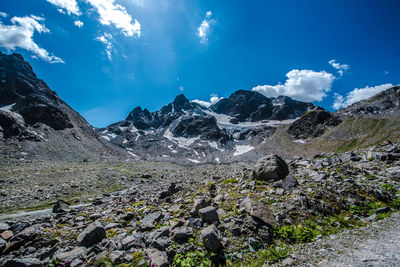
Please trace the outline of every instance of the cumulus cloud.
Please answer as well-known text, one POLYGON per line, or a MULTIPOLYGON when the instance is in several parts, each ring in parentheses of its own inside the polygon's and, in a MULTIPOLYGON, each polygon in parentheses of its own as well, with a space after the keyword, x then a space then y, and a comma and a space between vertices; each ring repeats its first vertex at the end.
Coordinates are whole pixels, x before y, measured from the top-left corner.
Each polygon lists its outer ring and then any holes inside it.
POLYGON ((6 13, 2 12, 0 12, 0 17, 6 18, 8 15, 6 13))
POLYGON ((371 87, 367 86, 363 88, 356 88, 348 93, 347 93, 346 97, 336 93, 334 94, 335 98, 335 100, 333 106, 336 109, 344 108, 354 103, 371 97, 378 93, 394 86, 390 83, 386 83, 388 84, 384 84, 371 87))
POLYGON ((192 102, 197 103, 201 105, 206 107, 210 107, 211 105, 215 104, 220 101, 223 97, 219 97, 215 94, 211 94, 213 95, 210 95, 210 99, 209 101, 205 101, 199 100, 198 99, 192 100, 192 102))
POLYGON ((211 25, 215 23, 215 20, 210 17, 212 17, 212 13, 211 11, 207 11, 204 19, 201 24, 198 28, 197 35, 200 39, 201 44, 202 43, 206 43, 208 41, 208 37, 210 33, 210 29, 211 25))
POLYGON ((344 72, 348 71, 350 67, 348 64, 341 64, 335 61, 337 60, 333 59, 329 61, 329 63, 332 67, 336 69, 340 76, 341 77, 343 76, 344 72))
POLYGON ((283 84, 280 83, 276 85, 260 85, 253 88, 252 90, 263 94, 268 97, 276 97, 282 95, 291 97, 296 100, 313 102, 314 101, 321 101, 327 96, 327 92, 331 90, 332 83, 335 78, 332 74, 322 71, 318 72, 310 70, 300 70, 294 69, 286 74, 287 79, 285 83, 283 84))
POLYGON ((141 26, 139 22, 135 19, 133 20, 130 14, 129 14, 124 6, 116 4, 114 0, 85 0, 89 3, 94 7, 99 16, 99 22, 104 25, 113 25, 117 28, 121 30, 124 35, 130 37, 135 36, 140 37, 141 33, 141 26))
POLYGON ((74 25, 78 27, 79 28, 83 27, 84 23, 82 21, 78 20, 76 20, 75 22, 74 20, 74 25))
POLYGON ((112 60, 112 56, 111 53, 113 48, 113 44, 112 42, 113 36, 111 34, 105 33, 102 35, 97 37, 96 40, 100 41, 101 42, 106 45, 105 50, 108 60, 112 60))
POLYGON ((50 63, 64 63, 64 61, 60 58, 50 54, 44 49, 38 46, 33 39, 34 32, 43 33, 48 33, 50 32, 45 26, 42 22, 44 21, 44 18, 39 17, 31 15, 32 16, 18 17, 13 17, 11 20, 12 25, 4 25, 0 20, 0 46, 6 48, 4 49, 13 50, 19 48, 27 50, 31 52, 36 56, 50 63))
POLYGON ((68 15, 69 15, 73 14, 78 16, 81 14, 77 3, 76 0, 45 0, 48 2, 52 4, 57 7, 59 12, 62 13, 68 13, 68 15))

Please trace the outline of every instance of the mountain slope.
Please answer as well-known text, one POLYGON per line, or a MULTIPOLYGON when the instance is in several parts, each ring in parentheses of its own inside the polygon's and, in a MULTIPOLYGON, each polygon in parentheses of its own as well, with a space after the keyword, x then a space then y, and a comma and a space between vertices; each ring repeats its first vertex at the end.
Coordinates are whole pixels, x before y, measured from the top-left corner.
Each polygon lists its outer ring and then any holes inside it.
POLYGON ((73 110, 50 89, 45 82, 37 78, 31 66, 18 54, 7 55, 0 53, 0 146, 5 157, 33 159, 58 159, 67 160, 98 158, 102 155, 123 155, 121 151, 100 139, 96 133, 83 117, 73 110))

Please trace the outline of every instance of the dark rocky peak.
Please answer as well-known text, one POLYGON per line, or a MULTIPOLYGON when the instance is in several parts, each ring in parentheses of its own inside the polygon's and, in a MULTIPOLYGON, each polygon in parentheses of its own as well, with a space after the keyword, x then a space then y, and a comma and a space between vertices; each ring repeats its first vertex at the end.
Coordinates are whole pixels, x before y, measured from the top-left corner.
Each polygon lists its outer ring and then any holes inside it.
POLYGON ((346 115, 381 115, 400 114, 400 86, 394 86, 373 96, 368 99, 357 102, 343 109, 337 111, 336 114, 341 116, 346 115))
POLYGON ((299 117, 309 110, 315 109, 314 104, 294 100, 287 96, 280 96, 276 98, 269 98, 255 91, 239 90, 232 94, 229 98, 222 99, 217 103, 211 106, 210 109, 217 113, 222 113, 235 118, 240 121, 280 120, 293 119, 299 117))
POLYGON ((54 92, 50 90, 46 83, 39 79, 37 77, 29 63, 25 61, 21 55, 13 53, 12 55, 0 54, 0 106, 10 105, 16 102, 20 99, 29 95, 36 94, 45 95, 54 102, 57 98, 54 92))
POLYGON ((217 113, 225 114, 236 118, 240 121, 255 121, 259 120, 266 119, 271 115, 272 111, 272 104, 270 99, 261 94, 257 92, 245 90, 238 90, 232 94, 227 98, 222 99, 218 102, 210 107, 210 109, 217 113))
POLYGON ((322 135, 328 127, 332 127, 336 126, 342 122, 338 117, 331 113, 327 111, 323 110, 314 110, 304 114, 303 116, 290 125, 287 131, 289 135, 293 138, 298 139, 306 139, 312 137, 317 137, 322 135))
POLYGON ((10 111, 15 112, 21 115, 26 123, 30 125, 41 123, 45 124, 57 130, 61 130, 67 128, 72 128, 73 126, 68 115, 72 111, 68 105, 59 98, 55 92, 50 89, 44 81, 38 79, 29 63, 25 61, 21 55, 17 54, 8 55, 4 54, 0 54, 0 107, 4 106, 13 105, 10 111))
POLYGON ((184 116, 180 117, 172 127, 171 131, 174 136, 179 137, 184 137, 189 138, 198 136, 202 139, 207 140, 218 140, 224 143, 229 139, 229 137, 226 132, 220 129, 217 125, 217 122, 214 116, 208 116, 193 115, 189 116, 184 116))

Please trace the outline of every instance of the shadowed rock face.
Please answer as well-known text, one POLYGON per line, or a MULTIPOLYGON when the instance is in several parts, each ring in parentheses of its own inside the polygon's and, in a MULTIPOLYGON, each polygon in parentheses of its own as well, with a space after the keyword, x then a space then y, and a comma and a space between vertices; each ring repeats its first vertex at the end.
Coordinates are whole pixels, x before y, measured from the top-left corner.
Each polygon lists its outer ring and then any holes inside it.
POLYGON ((234 117, 239 121, 257 121, 270 119, 275 120, 280 120, 293 119, 300 116, 310 109, 315 109, 316 107, 312 104, 294 100, 289 97, 281 96, 277 98, 268 98, 258 92, 243 90, 238 90, 228 98, 222 99, 218 102, 210 107, 213 111, 234 117))
POLYGON ((368 99, 360 101, 349 106, 336 112, 337 115, 383 115, 400 114, 400 86, 395 86, 377 94, 368 99))
POLYGON ((32 125, 36 123, 42 123, 47 125, 56 130, 60 130, 73 127, 69 117, 65 111, 67 105, 58 97, 56 93, 49 88, 45 82, 37 78, 28 62, 25 61, 22 56, 17 54, 7 55, 0 53, 0 106, 15 105, 9 110, 20 114, 28 125, 32 125))
POLYGON ((336 126, 341 123, 340 119, 327 111, 321 110, 315 110, 307 113, 297 120, 288 128, 288 132, 291 137, 298 139, 306 139, 312 137, 317 137, 322 135, 327 127, 331 127, 336 126))

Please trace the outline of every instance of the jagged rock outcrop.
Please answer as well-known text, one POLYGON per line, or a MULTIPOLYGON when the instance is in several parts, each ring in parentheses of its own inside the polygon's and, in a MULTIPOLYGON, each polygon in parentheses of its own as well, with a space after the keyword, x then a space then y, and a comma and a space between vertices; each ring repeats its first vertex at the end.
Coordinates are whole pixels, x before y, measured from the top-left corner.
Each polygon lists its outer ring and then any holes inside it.
POLYGON ((328 127, 332 127, 336 126, 342 122, 338 117, 327 111, 323 110, 315 110, 306 113, 300 118, 291 124, 287 131, 290 136, 296 139, 306 139, 312 137, 314 138, 322 135, 328 127))
POLYGON ((349 106, 336 112, 336 114, 341 116, 356 115, 383 115, 400 114, 400 86, 394 86, 373 96, 368 99, 357 102, 349 106))

